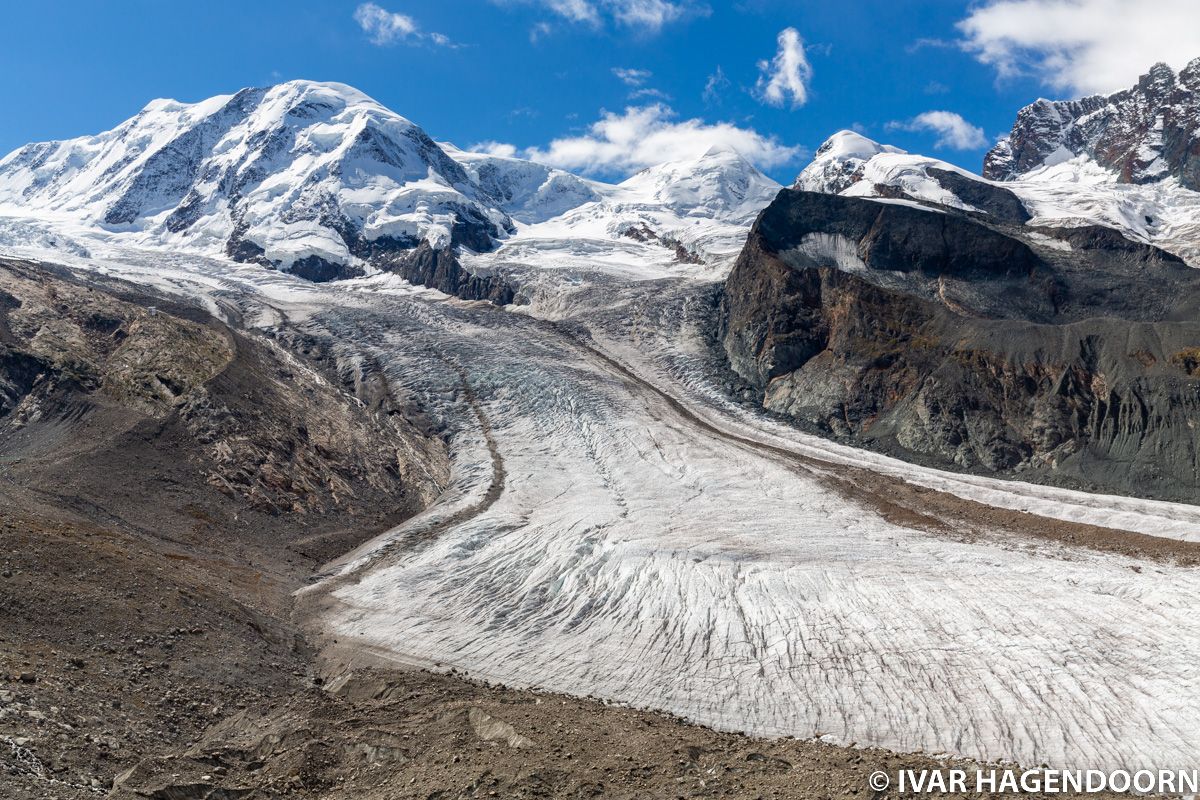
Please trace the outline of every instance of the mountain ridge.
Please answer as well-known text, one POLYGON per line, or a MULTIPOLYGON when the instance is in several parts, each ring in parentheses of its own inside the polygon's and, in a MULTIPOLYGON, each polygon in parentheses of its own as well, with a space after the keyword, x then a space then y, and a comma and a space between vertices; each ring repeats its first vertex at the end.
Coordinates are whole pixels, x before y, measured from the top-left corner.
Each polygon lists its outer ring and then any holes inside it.
POLYGON ((68 217, 141 246, 181 248, 281 269, 315 280, 350 277, 389 263, 427 243, 434 250, 490 252, 524 225, 537 225, 594 202, 599 214, 611 216, 606 236, 620 237, 626 228, 650 224, 657 239, 677 238, 674 231, 656 229, 661 224, 679 225, 681 218, 746 225, 779 187, 731 151, 710 152, 679 164, 654 167, 618 185, 606 184, 530 161, 465 151, 435 142, 422 128, 350 86, 336 83, 293 81, 264 88, 253 88, 192 103, 158 98, 114 129, 92 136, 26 145, 0 160, 0 206, 41 215, 68 217), (639 213, 646 210, 669 212, 662 219, 639 213), (667 173, 666 185, 644 176, 667 173), (694 182, 682 196, 678 190, 687 178, 694 182))
POLYGON ((1106 96, 1098 95, 1063 101, 1040 99, 1020 110, 1010 133, 986 154, 982 175, 992 180, 1017 180, 1040 168, 1057 164, 1077 156, 1087 156, 1102 167, 1116 173, 1122 183, 1147 184, 1173 176, 1186 188, 1200 191, 1200 58, 1196 58, 1177 73, 1165 63, 1154 64, 1132 87, 1106 96))

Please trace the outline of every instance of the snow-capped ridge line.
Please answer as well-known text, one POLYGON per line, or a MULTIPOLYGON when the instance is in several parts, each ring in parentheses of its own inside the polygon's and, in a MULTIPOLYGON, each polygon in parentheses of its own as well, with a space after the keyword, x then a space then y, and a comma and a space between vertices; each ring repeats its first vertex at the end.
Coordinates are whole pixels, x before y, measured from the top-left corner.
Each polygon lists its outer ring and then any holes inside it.
POLYGON ((1036 227, 1073 228, 1094 225, 1113 229, 1134 242, 1153 245, 1180 257, 1193 266, 1200 266, 1200 193, 1189 189, 1173 175, 1142 183, 1130 183, 1087 153, 1077 154, 1061 148, 1041 164, 1012 179, 988 178, 932 157, 914 154, 871 140, 852 131, 842 131, 829 138, 818 150, 815 158, 800 174, 792 188, 893 202, 897 199, 969 212, 1004 216, 996 220, 1036 227), (1005 200, 1004 195, 1016 196, 1024 213, 1005 200), (991 197, 999 202, 980 205, 980 199, 991 197))
MULTIPOLYGON (((593 235, 628 246, 627 230, 647 226, 654 236, 637 243, 649 262, 662 256, 660 242, 711 239, 709 228, 726 240, 730 226, 745 227, 780 188, 730 147, 713 147, 697 159, 654 166, 619 184, 607 184, 520 158, 469 152, 433 140, 422 128, 354 88, 342 83, 295 80, 269 87, 249 88, 191 103, 165 98, 152 99, 136 114, 110 131, 69 140, 29 144, 0 160, 0 213, 13 217, 37 216, 83 226, 91 236, 115 238, 138 248, 164 248, 261 264, 318 280, 352 276, 386 266, 425 242, 436 250, 452 248, 465 253, 489 253, 527 227, 553 223, 558 232, 541 230, 542 239, 593 235)), ((686 260, 701 259, 688 245, 686 260)))

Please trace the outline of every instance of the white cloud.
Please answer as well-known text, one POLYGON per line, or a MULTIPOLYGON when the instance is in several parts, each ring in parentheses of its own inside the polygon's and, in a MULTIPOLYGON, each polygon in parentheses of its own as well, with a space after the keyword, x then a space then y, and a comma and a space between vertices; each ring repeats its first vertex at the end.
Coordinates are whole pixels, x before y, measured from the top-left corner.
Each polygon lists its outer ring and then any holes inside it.
MULTIPOLYGON (((691 17, 708 15, 711 11, 708 5, 698 0, 492 0, 499 5, 532 5, 540 7, 555 16, 569 22, 599 27, 610 21, 615 24, 643 33, 652 34, 659 32, 665 25, 691 17)), ((535 25, 536 37, 549 32, 549 26, 544 20, 535 25)))
POLYGON ((644 100, 653 99, 665 101, 669 101, 672 99, 670 95, 664 91, 653 87, 643 87, 630 92, 629 99, 634 100, 644 100))
POLYGON ((489 141, 491 140, 477 143, 471 146, 470 151, 475 152, 486 153, 490 155, 503 157, 512 158, 517 156, 517 148, 511 144, 494 141, 489 141))
POLYGON ((893 122, 888 124, 887 128, 914 131, 932 132, 938 134, 935 147, 962 150, 978 149, 987 145, 988 141, 982 129, 971 124, 958 113, 946 111, 926 111, 906 122, 893 122))
POLYGON ((719 64, 715 72, 708 76, 702 96, 705 103, 709 105, 721 103, 724 91, 731 85, 730 81, 725 75, 721 66, 719 64))
POLYGON ((760 76, 756 88, 760 100, 770 105, 781 107, 788 101, 794 109, 802 105, 808 100, 808 84, 812 76, 812 69, 806 57, 803 42, 797 30, 790 27, 781 31, 777 36, 778 50, 772 61, 759 61, 760 76))
POLYGON ((802 148, 784 145, 773 136, 765 136, 751 129, 741 128, 727 122, 707 123, 699 119, 677 120, 674 111, 661 103, 637 107, 627 107, 623 113, 606 112, 581 135, 555 139, 544 148, 528 148, 523 153, 524 157, 549 165, 587 173, 624 174, 663 162, 699 157, 715 144, 731 147, 761 167, 768 168, 792 162, 803 154, 802 148))
POLYGON ((982 62, 995 68, 1001 78, 1031 73, 1053 87, 1083 94, 1108 93, 1130 86, 1155 63, 1163 61, 1178 69, 1200 54, 1200 3, 1193 0, 986 0, 957 25, 964 36, 963 46, 982 62))
POLYGON ((600 18, 599 13, 589 0, 541 0, 541 4, 545 6, 551 11, 573 22, 599 23, 600 18))
POLYGON ((414 35, 417 31, 417 26, 412 18, 402 14, 390 12, 373 3, 365 3, 358 6, 353 17, 374 44, 385 45, 414 35))
POLYGON ((695 13, 707 13, 707 6, 698 6, 689 2, 670 2, 666 0, 603 0, 617 22, 626 26, 656 33, 666 24, 676 21, 695 13))
POLYGON ((621 81, 632 87, 640 87, 652 76, 651 72, 647 70, 630 68, 613 68, 612 73, 621 81))
POLYGON ((454 46, 450 39, 442 34, 433 32, 429 33, 422 32, 413 18, 404 14, 389 11, 374 3, 369 2, 359 5, 352 16, 373 44, 383 46, 401 42, 429 41, 436 45, 450 47, 454 46))

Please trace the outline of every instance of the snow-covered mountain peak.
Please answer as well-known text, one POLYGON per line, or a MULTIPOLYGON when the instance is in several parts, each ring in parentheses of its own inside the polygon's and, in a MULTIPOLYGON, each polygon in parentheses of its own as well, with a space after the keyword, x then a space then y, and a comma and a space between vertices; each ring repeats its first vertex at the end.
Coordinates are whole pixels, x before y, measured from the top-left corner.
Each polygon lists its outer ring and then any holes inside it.
POLYGON ((298 80, 189 103, 159 98, 113 130, 72 140, 28 145, 0 160, 0 214, 77 227, 84 238, 222 256, 286 270, 319 280, 356 274, 372 266, 388 266, 426 241, 434 248, 489 252, 518 232, 558 252, 575 236, 594 247, 635 248, 628 262, 719 263, 739 246, 751 221, 781 188, 732 148, 717 145, 698 157, 651 167, 617 185, 590 180, 553 167, 513 157, 468 152, 434 141, 417 125, 346 84, 298 80))
POLYGON ((697 158, 664 163, 644 169, 618 185, 609 197, 615 202, 660 205, 682 215, 711 218, 729 222, 750 222, 774 197, 782 187, 762 173, 734 149, 726 146, 714 146, 697 158))
MULTIPOLYGON (((576 204, 554 217, 532 217, 526 209, 514 211, 505 207, 522 224, 494 256, 502 262, 532 265, 548 269, 611 270, 624 274, 660 277, 678 270, 718 272, 729 267, 743 245, 751 222, 775 197, 782 188, 732 148, 714 146, 698 157, 650 166, 617 185, 587 180, 539 164, 450 150, 485 187, 520 185, 539 188, 534 193, 513 192, 514 200, 529 196, 545 200, 548 187, 558 187, 563 205, 576 204), (487 171, 494 169, 496 178, 490 180, 487 171)), ((468 265, 486 267, 486 258, 469 258, 468 265)))
POLYGON ((718 157, 728 155, 741 156, 737 149, 726 143, 715 143, 710 146, 700 158, 702 160, 712 157, 718 157))
POLYGON ((600 197, 599 189, 602 185, 562 170, 519 158, 464 151, 448 143, 441 143, 442 149, 463 167, 478 186, 492 198, 497 206, 517 221, 530 224, 546 221, 600 197))
POLYGON ((512 224, 480 191, 460 164, 449 157, 419 127, 346 84, 293 81, 266 88, 255 88, 190 104, 157 99, 119 127, 96 136, 26 146, 0 161, 0 205, 66 215, 134 238, 138 244, 221 251, 239 260, 258 261, 322 278, 354 270, 358 261, 383 246, 412 247, 424 238, 438 245, 461 244, 476 249, 486 248, 512 224))
POLYGON ((884 153, 903 154, 904 150, 879 143, 851 130, 842 130, 829 137, 818 149, 813 160, 797 177, 794 188, 809 191, 828 193, 840 193, 862 178, 861 167, 874 156, 884 153))
POLYGON ((842 159, 854 157, 865 159, 877 154, 885 152, 892 153, 903 153, 904 151, 893 146, 880 143, 852 130, 841 130, 831 136, 818 148, 815 161, 823 158, 830 159, 842 159))

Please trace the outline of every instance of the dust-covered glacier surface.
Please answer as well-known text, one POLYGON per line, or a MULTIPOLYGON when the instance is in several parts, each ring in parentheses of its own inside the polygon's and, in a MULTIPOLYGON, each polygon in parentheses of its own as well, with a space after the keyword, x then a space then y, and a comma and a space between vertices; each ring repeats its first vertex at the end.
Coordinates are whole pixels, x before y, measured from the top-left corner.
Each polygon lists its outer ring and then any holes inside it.
POLYGON ((1193 507, 1090 495, 927 470, 809 437, 722 401, 701 368, 706 354, 693 313, 704 284, 593 279, 573 298, 574 281, 542 284, 532 305, 519 312, 452 300, 383 275, 334 285, 308 285, 289 276, 221 262, 128 253, 59 260, 190 295, 271 335, 289 327, 381 364, 393 384, 447 426, 454 460, 454 479, 437 505, 331 566, 328 580, 308 591, 333 593, 325 622, 333 636, 409 664, 465 670, 474 677, 665 710, 713 727, 770 736, 824 737, 831 741, 1080 768, 1184 768, 1196 765, 1200 721, 1200 639, 1189 634, 1200 595, 1200 572, 1180 566, 999 534, 965 515, 958 531, 926 530, 888 521, 868 495, 831 478, 852 468, 1002 507, 1188 540, 1200 530, 1200 512, 1193 507))

